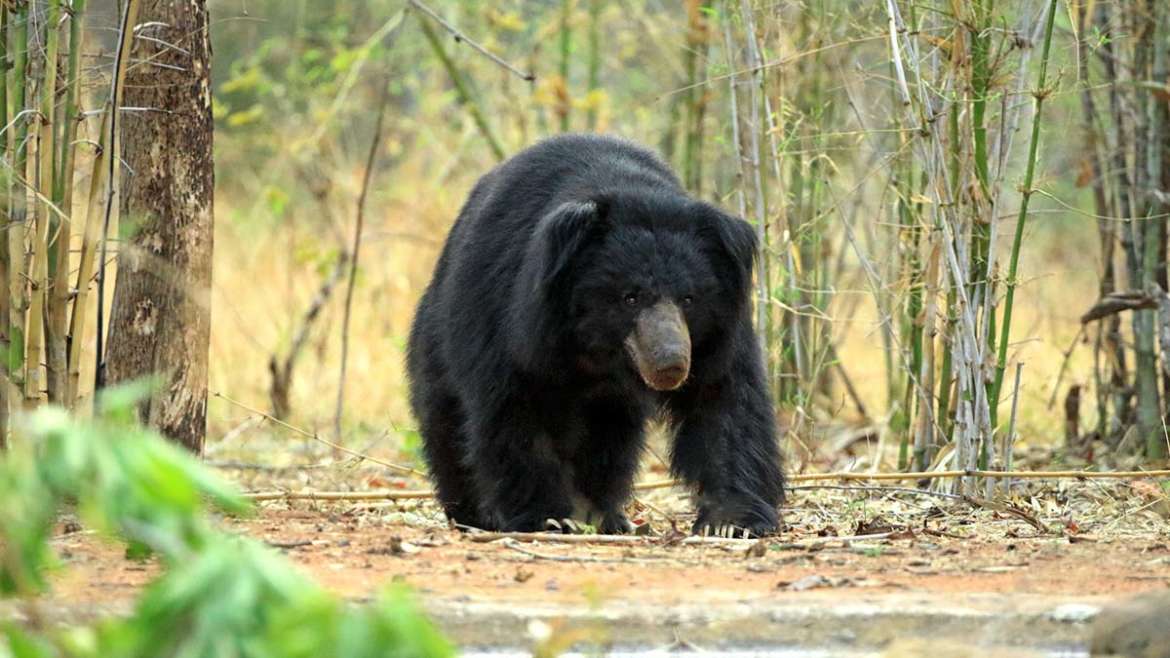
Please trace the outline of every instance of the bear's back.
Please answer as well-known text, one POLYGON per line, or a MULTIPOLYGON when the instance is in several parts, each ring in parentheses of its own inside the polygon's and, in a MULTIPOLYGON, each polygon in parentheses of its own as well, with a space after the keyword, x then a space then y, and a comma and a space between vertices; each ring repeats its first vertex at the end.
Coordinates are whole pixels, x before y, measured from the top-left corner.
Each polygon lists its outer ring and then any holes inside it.
POLYGON ((442 259, 441 277, 451 281, 460 294, 477 295, 479 304, 491 302, 481 296, 506 297, 536 226, 544 215, 566 201, 591 199, 604 194, 659 196, 683 196, 684 192, 675 176, 661 159, 652 152, 627 140, 611 136, 588 134, 568 134, 546 139, 519 153, 484 175, 473 189, 449 235, 442 259))

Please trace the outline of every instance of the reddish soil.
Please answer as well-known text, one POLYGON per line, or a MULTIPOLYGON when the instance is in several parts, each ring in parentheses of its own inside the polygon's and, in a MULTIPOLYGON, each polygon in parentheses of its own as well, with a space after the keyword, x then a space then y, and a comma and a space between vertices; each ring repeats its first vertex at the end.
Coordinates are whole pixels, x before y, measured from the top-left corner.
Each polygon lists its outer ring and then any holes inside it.
MULTIPOLYGON (((983 512, 979 521, 955 518, 899 531, 891 538, 853 542, 831 540, 814 547, 787 547, 783 544, 817 539, 817 534, 799 526, 749 553, 750 542, 732 547, 668 545, 659 540, 624 546, 503 541, 482 544, 432 522, 402 521, 402 512, 345 504, 314 505, 271 503, 252 519, 225 521, 226 529, 269 542, 324 586, 347 597, 364 598, 392 580, 405 580, 426 598, 496 602, 563 603, 624 599, 659 605, 691 602, 757 600, 784 592, 797 596, 816 589, 821 595, 849 597, 859 592, 989 593, 1023 593, 1079 596, 1124 594, 1170 587, 1170 547, 1164 525, 1161 532, 1136 531, 1109 536, 1046 534, 1013 517, 983 512)), ((121 546, 84 531, 60 536, 54 543, 68 567, 56 578, 54 600, 87 607, 124 601, 157 573, 158 566, 126 561, 121 546)))

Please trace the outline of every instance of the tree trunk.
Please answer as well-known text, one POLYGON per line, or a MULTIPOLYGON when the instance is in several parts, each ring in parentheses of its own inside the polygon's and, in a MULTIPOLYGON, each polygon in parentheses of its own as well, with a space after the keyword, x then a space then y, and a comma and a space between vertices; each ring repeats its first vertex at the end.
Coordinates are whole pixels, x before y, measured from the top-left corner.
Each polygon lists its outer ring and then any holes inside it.
POLYGON ((158 385, 140 410, 142 420, 198 454, 202 451, 206 426, 208 355, 210 331, 210 294, 213 236, 213 129, 210 66, 211 51, 206 0, 144 0, 139 15, 139 37, 133 55, 134 66, 127 73, 124 106, 149 109, 121 113, 124 169, 122 237, 103 379, 110 384, 156 375, 158 385))

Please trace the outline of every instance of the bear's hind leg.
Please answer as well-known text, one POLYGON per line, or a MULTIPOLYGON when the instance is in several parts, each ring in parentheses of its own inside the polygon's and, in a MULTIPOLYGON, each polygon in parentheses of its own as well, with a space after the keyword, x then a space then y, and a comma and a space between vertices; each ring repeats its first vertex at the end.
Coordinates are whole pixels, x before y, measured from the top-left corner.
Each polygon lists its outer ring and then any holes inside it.
POLYGON ((484 529, 491 529, 481 513, 476 498, 470 472, 464 464, 465 442, 463 435, 463 418, 458 401, 453 395, 444 393, 433 395, 420 415, 420 432, 423 438, 423 446, 431 477, 437 490, 437 497, 449 519, 460 526, 484 529))
POLYGON ((490 523, 502 531, 521 532, 543 531, 550 528, 549 520, 559 523, 572 516, 573 506, 565 478, 565 467, 553 447, 551 439, 527 401, 512 398, 501 403, 498 411, 483 410, 477 418, 473 413, 469 439, 469 462, 478 492, 482 497, 484 513, 491 516, 490 523))

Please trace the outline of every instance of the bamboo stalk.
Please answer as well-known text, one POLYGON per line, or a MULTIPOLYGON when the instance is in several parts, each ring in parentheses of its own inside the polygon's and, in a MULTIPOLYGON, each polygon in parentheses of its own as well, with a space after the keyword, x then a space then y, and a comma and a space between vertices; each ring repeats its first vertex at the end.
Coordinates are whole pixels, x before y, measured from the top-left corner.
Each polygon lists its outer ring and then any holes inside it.
MULTIPOLYGON (((106 183, 107 160, 110 156, 110 149, 99 145, 92 167, 76 286, 77 294, 73 304, 69 328, 69 345, 68 364, 69 378, 66 404, 70 408, 75 408, 79 395, 82 346, 84 345, 89 301, 95 268, 95 258, 98 246, 103 240, 100 217, 106 183)), ((101 123, 100 134, 103 142, 108 132, 112 112, 108 104, 101 123)))
MULTIPOLYGON (((50 204, 54 190, 55 150, 54 98, 56 93, 60 34, 58 27, 61 13, 61 0, 49 0, 44 27, 45 58, 43 79, 40 90, 40 112, 36 154, 37 174, 28 181, 40 192, 45 207, 35 215, 35 233, 33 245, 32 288, 28 318, 25 393, 26 405, 33 406, 40 400, 42 387, 40 355, 43 348, 48 353, 53 352, 53 346, 45 344, 46 307, 49 283, 50 238, 49 230, 53 220, 53 210, 50 204)), ((64 362, 60 368, 54 372, 64 378, 64 362)), ((63 390, 63 380, 58 391, 63 390)))
POLYGON ((1030 199, 1034 193, 1033 187, 1041 132, 1043 103, 1050 90, 1046 89, 1048 68, 1057 4, 1057 0, 1050 0, 1044 37, 1037 88, 1033 91, 1034 101, 1034 115, 1025 174, 1022 186, 1022 196, 1012 246, 1006 284, 1006 289, 994 382, 989 400, 991 421, 993 428, 997 423, 997 410, 1006 366, 1015 294, 1018 283, 1018 265, 1030 199))
POLYGON ((688 27, 684 60, 687 73, 686 116, 684 131, 683 177, 685 187, 696 195, 701 195, 702 177, 702 157, 703 125, 707 94, 706 84, 701 81, 706 79, 706 52, 708 45, 708 24, 702 12, 702 3, 698 0, 688 0, 686 4, 688 27))
MULTIPOLYGON (((915 335, 919 342, 920 358, 918 364, 920 369, 918 383, 922 401, 919 406, 917 427, 914 446, 915 468, 920 471, 926 469, 933 459, 932 449, 935 443, 936 417, 932 412, 932 397, 934 392, 936 321, 938 292, 937 288, 939 275, 941 250, 938 245, 932 245, 924 279, 922 283, 924 287, 925 307, 922 322, 915 335)), ((908 386, 913 386, 915 382, 908 382, 908 386)))
POLYGON ((98 262, 97 295, 96 308, 97 312, 94 384, 94 403, 105 382, 104 342, 105 336, 104 313, 108 239, 111 225, 120 212, 120 161, 121 147, 119 118, 127 69, 135 36, 134 32, 140 7, 140 0, 126 0, 120 23, 118 47, 115 56, 110 96, 106 107, 108 132, 102 135, 103 142, 106 190, 103 208, 103 219, 100 241, 100 258, 98 262))
MULTIPOLYGON (((10 420, 13 377, 9 370, 9 363, 11 320, 11 300, 8 290, 10 259, 9 242, 11 233, 6 225, 0 233, 0 280, 3 284, 3 292, 0 296, 0 387, 0 450, 6 449, 10 420)), ((0 126, 9 126, 8 58, 9 26, 9 9, 6 3, 0 3, 0 63, 4 64, 0 72, 0 126)), ((11 175, 3 191, 2 207, 4 223, 11 223, 11 175)), ((9 146, 11 130, 0 136, 0 159, 8 160, 11 150, 9 146)))
POLYGON ((588 60, 588 88, 590 96, 587 117, 587 126, 590 131, 594 131, 598 128, 600 81, 601 51, 601 15, 605 4, 603 0, 589 0, 589 24, 588 47, 589 51, 588 60))
POLYGON ((46 24, 46 51, 45 78, 42 89, 41 124, 38 152, 40 163, 40 179, 37 184, 45 204, 43 211, 38 217, 38 247, 43 247, 43 257, 38 258, 37 283, 41 288, 36 297, 43 306, 43 321, 46 385, 49 403, 63 404, 67 386, 67 354, 65 330, 66 315, 65 310, 69 298, 68 273, 71 222, 59 216, 50 203, 56 205, 59 201, 66 175, 59 165, 58 142, 59 119, 55 102, 58 90, 60 41, 60 22, 63 0, 50 0, 46 24), (53 286, 59 280, 64 293, 53 286))
POLYGON ((72 293, 69 280, 72 230, 75 224, 73 220, 74 173, 76 154, 79 145, 75 144, 78 125, 78 101, 80 94, 80 60, 83 47, 82 32, 86 0, 74 0, 69 12, 70 31, 65 103, 60 118, 58 165, 52 200, 70 221, 60 220, 53 245, 52 280, 48 297, 49 309, 48 331, 50 347, 47 364, 49 373, 49 401, 72 408, 75 398, 69 393, 72 389, 69 370, 70 351, 80 350, 80 345, 74 346, 70 341, 71 335, 68 308, 72 293))
MULTIPOLYGON (((1170 111, 1164 98, 1147 90, 1141 92, 1145 104, 1144 138, 1145 184, 1137 188, 1145 198, 1145 221, 1141 222, 1143 254, 1143 270, 1142 289, 1165 297, 1165 292, 1170 286, 1167 281, 1167 232, 1164 214, 1170 207, 1163 194, 1154 194, 1147 190, 1165 190, 1164 185, 1170 181, 1170 173, 1163 168, 1170 165, 1170 155, 1163 150, 1170 145, 1170 111)), ((1150 460, 1162 460, 1170 453, 1170 437, 1165 422, 1166 412, 1159 397, 1159 378, 1164 383, 1170 382, 1170 355, 1163 350, 1159 356, 1154 349, 1159 342, 1158 335, 1164 331, 1170 334, 1170 329, 1159 328, 1159 317, 1152 311, 1141 311, 1148 337, 1137 345, 1149 351, 1146 358, 1154 364, 1146 373, 1138 372, 1148 378, 1143 384, 1149 395, 1139 409, 1139 425, 1145 435, 1145 455, 1150 460)), ((1138 71, 1139 79, 1164 79, 1167 72, 1167 59, 1170 52, 1170 24, 1165 3, 1154 2, 1139 10, 1143 23, 1138 48, 1145 58, 1144 69, 1138 71)), ((1170 390, 1164 390, 1162 395, 1170 398, 1170 390)), ((1170 336, 1163 339, 1170 345, 1170 336)))
POLYGON ((570 128, 571 102, 569 79, 571 58, 572 30, 571 22, 573 10, 573 0, 562 0, 561 7, 559 38, 559 63, 560 89, 558 95, 557 113, 559 118, 561 132, 568 132, 570 128))
POLYGON ((8 371, 17 389, 23 392, 25 361, 25 325, 27 317, 27 262, 26 249, 28 210, 27 196, 19 180, 19 176, 25 176, 28 156, 27 91, 29 43, 29 4, 15 5, 10 22, 15 28, 15 50, 11 90, 14 128, 9 131, 12 140, 8 151, 14 156, 13 174, 9 180, 8 191, 11 213, 8 229, 8 268, 6 285, 9 298, 9 349, 7 355, 8 371))
POLYGON ((761 68, 762 59, 759 51, 752 8, 750 0, 741 0, 741 14, 743 19, 749 70, 753 72, 753 79, 749 87, 750 123, 748 130, 750 145, 748 151, 750 158, 756 229, 758 244, 758 265, 757 332, 765 349, 770 349, 769 336, 769 319, 770 293, 768 283, 768 259, 767 205, 763 182, 764 171, 763 152, 760 136, 765 132, 761 127, 760 105, 763 88, 763 72, 761 68))

